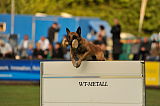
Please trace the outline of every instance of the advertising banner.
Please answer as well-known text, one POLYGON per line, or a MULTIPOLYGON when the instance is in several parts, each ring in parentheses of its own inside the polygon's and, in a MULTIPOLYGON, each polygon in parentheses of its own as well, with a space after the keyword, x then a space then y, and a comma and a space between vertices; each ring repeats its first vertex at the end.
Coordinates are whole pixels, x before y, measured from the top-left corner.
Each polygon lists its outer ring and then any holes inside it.
POLYGON ((146 75, 146 85, 149 86, 160 86, 160 62, 147 62, 145 63, 146 75))
POLYGON ((0 63, 0 80, 28 80, 39 81, 40 79, 40 60, 1 60, 0 63))

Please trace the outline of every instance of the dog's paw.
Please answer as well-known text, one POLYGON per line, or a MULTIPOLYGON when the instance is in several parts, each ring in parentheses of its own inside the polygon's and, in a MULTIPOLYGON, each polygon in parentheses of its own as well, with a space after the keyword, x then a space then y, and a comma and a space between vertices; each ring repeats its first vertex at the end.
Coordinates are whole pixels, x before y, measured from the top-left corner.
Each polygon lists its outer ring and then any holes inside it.
POLYGON ((81 63, 81 61, 77 61, 77 65, 76 68, 80 67, 81 63))
POLYGON ((77 61, 72 65, 77 68, 81 65, 80 64, 79 61, 77 61))
POLYGON ((76 67, 77 67, 78 63, 78 61, 77 61, 75 62, 74 62, 73 66, 76 67))

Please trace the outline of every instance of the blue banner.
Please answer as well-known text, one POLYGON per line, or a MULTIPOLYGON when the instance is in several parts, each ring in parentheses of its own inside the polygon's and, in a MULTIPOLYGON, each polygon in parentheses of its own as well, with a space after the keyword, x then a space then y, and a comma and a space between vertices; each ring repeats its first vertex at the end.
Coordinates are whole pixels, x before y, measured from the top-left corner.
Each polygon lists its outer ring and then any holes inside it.
POLYGON ((23 80, 27 81, 25 80, 32 81, 39 81, 40 79, 40 60, 0 60, 0 80, 23 80))

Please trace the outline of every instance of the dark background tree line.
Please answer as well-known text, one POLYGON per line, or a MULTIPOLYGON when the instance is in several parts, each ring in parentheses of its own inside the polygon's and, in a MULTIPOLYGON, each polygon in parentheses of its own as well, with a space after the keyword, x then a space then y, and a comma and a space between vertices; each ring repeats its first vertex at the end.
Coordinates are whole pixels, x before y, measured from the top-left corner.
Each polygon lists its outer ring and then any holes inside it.
MULTIPOLYGON (((74 16, 81 16, 98 17, 109 22, 112 26, 114 17, 119 19, 122 26, 123 31, 132 33, 136 35, 138 35, 139 14, 140 12, 141 0, 15 0, 15 13, 18 14, 34 14, 38 12, 45 13, 49 15, 60 15, 61 12, 66 12, 71 14, 74 16)), ((148 2, 146 10, 146 14, 144 18, 145 19, 143 25, 142 33, 139 34, 143 36, 148 35, 149 35, 155 32, 158 33, 160 30, 160 12, 159 14, 160 6, 160 0, 148 0, 148 2)), ((11 11, 11 0, 0 0, 0 13, 10 13, 11 11)))

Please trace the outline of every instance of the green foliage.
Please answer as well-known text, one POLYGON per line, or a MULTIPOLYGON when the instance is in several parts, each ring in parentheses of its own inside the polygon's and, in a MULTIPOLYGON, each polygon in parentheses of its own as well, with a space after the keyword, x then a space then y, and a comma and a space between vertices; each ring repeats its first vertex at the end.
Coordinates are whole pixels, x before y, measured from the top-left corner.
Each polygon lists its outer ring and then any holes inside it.
POLYGON ((158 32, 159 31, 160 33, 160 11, 159 13, 160 7, 160 0, 148 0, 148 5, 147 6, 148 8, 146 10, 145 23, 144 21, 143 29, 144 31, 149 33, 154 32, 158 32))
POLYGON ((9 0, 0 0, 0 13, 9 13, 10 11, 11 5, 11 1, 9 0))
MULTIPOLYGON (((109 22, 112 26, 113 24, 113 20, 114 18, 118 18, 122 26, 123 31, 133 33, 138 35, 138 28, 140 13, 141 0, 15 0, 15 10, 17 14, 34 14, 38 12, 45 13, 51 15, 60 15, 61 12, 67 12, 73 15, 74 16, 85 16, 98 17, 109 22)), ((148 1, 145 18, 143 26, 143 32, 140 34, 144 35, 148 34, 148 35, 154 32, 159 32, 160 26, 160 20, 159 22, 160 16, 159 12, 160 8, 160 0, 148 0, 148 1)), ((0 0, 0 4, 1 10, 0 8, 0 13, 10 13, 11 7, 10 2, 11 4, 11 0, 0 0)))

